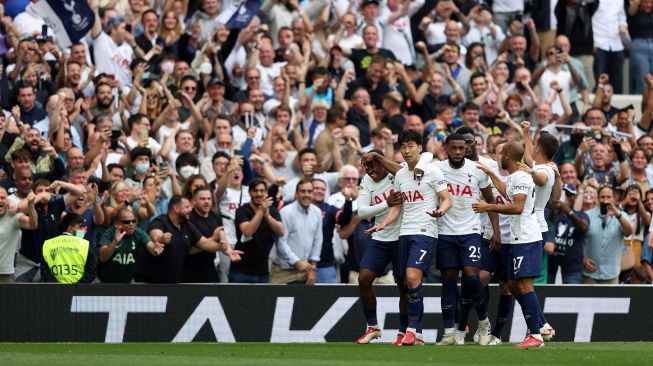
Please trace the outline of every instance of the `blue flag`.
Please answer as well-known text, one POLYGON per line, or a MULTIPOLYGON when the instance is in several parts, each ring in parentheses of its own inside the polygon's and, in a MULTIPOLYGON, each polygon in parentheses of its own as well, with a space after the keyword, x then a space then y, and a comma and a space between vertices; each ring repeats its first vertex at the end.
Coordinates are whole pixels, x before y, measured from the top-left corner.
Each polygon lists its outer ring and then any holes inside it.
POLYGON ((226 27, 230 29, 241 29, 247 27, 251 21, 253 17, 257 14, 262 2, 258 0, 247 0, 241 2, 237 9, 231 17, 226 23, 226 27))
POLYGON ((41 16, 50 29, 54 32, 59 46, 63 48, 68 47, 86 36, 93 27, 95 20, 95 15, 88 4, 86 0, 41 0, 33 4, 33 8, 37 14, 41 16))

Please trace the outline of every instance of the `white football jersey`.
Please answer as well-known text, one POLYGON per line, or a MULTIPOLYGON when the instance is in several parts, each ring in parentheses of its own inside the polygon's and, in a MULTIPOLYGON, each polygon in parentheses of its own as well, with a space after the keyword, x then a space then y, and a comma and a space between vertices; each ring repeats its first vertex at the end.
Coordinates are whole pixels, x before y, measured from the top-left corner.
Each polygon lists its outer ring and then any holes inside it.
POLYGON ((474 212, 472 206, 479 198, 482 198, 481 189, 486 188, 490 186, 490 179, 482 170, 477 167, 474 161, 465 158, 463 166, 458 169, 451 167, 448 160, 441 161, 434 164, 442 171, 445 178, 448 190, 452 200, 452 206, 445 216, 438 219, 438 226, 439 234, 452 235, 483 234, 480 215, 474 212))
POLYGON ((526 195, 526 199, 522 213, 517 215, 510 215, 510 244, 516 244, 531 243, 541 241, 542 237, 535 213, 535 184, 532 178, 529 174, 522 171, 516 171, 508 177, 506 185, 507 198, 514 203, 514 196, 520 194, 526 195))
POLYGON ((446 182, 442 173, 434 164, 427 164, 424 168, 424 176, 418 181, 413 178, 413 171, 409 170, 407 165, 403 167, 396 173, 394 187, 402 193, 403 201, 403 212, 400 235, 425 235, 438 238, 438 227, 436 218, 430 216, 426 213, 437 210, 438 204, 438 198, 437 193, 447 189, 446 182))
POLYGON ((218 204, 222 218, 223 225, 228 242, 233 246, 237 241, 235 222, 235 218, 236 210, 241 206, 250 202, 251 199, 248 190, 248 186, 242 186, 240 191, 228 187, 218 204))
MULTIPOLYGON (((365 175, 362 179, 359 189, 359 194, 357 199, 358 213, 360 217, 367 218, 373 216, 377 225, 383 222, 389 213, 390 208, 387 204, 387 199, 390 194, 395 191, 394 182, 394 176, 387 174, 381 181, 375 182, 369 175, 365 175)), ((399 233, 401 226, 401 216, 382 230, 372 233, 372 239, 380 241, 394 241, 398 240, 399 233)))
POLYGON ((550 198, 551 193, 555 180, 555 174, 552 168, 544 164, 540 165, 533 165, 533 171, 539 172, 544 171, 547 175, 547 182, 542 186, 535 186, 535 213, 536 213, 540 230, 543 233, 548 231, 548 226, 545 218, 544 211, 546 205, 550 198))
MULTIPOLYGON (((493 229, 487 213, 481 213, 480 215, 482 230, 483 228, 483 237, 486 239, 490 239, 493 234, 493 229)), ((481 156, 479 156, 479 162, 490 168, 494 172, 498 175, 500 175, 500 172, 498 164, 495 160, 491 159, 481 156)), ((490 184, 492 188, 493 194, 495 198, 495 203, 498 192, 490 179, 490 184)))
MULTIPOLYGON (((500 239, 501 243, 506 244, 510 244, 510 219, 511 215, 499 214, 500 239)), ((512 201, 505 197, 501 195, 497 189, 493 186, 493 195, 495 198, 495 204, 502 205, 512 203, 512 201)), ((493 230, 491 225, 489 225, 489 218, 488 221, 488 226, 484 226, 484 237, 489 240, 493 234, 493 230)), ((509 176, 500 176, 501 180, 505 183, 509 176)), ((487 217, 487 213, 483 215, 487 217)))

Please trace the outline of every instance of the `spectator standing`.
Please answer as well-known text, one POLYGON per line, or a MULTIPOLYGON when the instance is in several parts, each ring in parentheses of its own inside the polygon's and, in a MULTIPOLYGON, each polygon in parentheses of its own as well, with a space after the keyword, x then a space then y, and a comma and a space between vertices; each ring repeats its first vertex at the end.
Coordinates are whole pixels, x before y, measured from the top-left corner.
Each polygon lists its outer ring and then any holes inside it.
POLYGON ((599 1, 593 0, 586 1, 576 0, 559 0, 556 5, 555 9, 555 13, 557 20, 557 35, 564 34, 571 40, 571 56, 577 57, 583 63, 587 78, 590 84, 590 88, 594 89, 595 80, 593 72, 593 65, 594 61, 593 52, 594 43, 592 25, 592 18, 599 6, 599 1))
MULTIPOLYGON (((216 228, 222 227, 222 219, 220 215, 213 210, 214 206, 210 188, 206 186, 201 186, 192 191, 192 195, 191 204, 193 208, 191 215, 191 222, 193 222, 203 236, 210 237, 216 228)), ((219 283, 219 278, 215 263, 216 256, 216 252, 199 251, 188 255, 184 263, 182 282, 189 283, 219 283)))
POLYGON ((229 272, 229 282, 236 283, 270 283, 269 264, 269 257, 271 249, 278 238, 284 235, 285 229, 280 214, 273 205, 273 197, 268 196, 268 188, 265 181, 255 178, 250 181, 249 186, 250 202, 238 208, 236 212, 236 231, 238 240, 235 249, 243 252, 243 261, 232 263, 229 272))
POLYGON ((161 244, 165 246, 164 251, 156 256, 148 252, 139 259, 134 277, 135 282, 160 283, 180 283, 183 277, 183 264, 187 255, 203 250, 214 252, 221 250, 226 250, 227 241, 221 240, 221 230, 217 227, 210 238, 204 237, 193 223, 189 222, 192 207, 187 199, 175 194, 170 200, 167 214, 159 216, 153 220, 148 228, 150 237, 156 245, 161 244))
MULTIPOLYGON (((340 208, 325 201, 326 183, 319 179, 312 179, 313 191, 313 204, 320 208, 323 217, 322 222, 322 246, 320 256, 320 261, 317 265, 316 276, 316 283, 336 283, 337 276, 336 265, 338 259, 335 253, 334 245, 340 245, 340 238, 334 236, 336 225, 344 226, 348 224, 352 216, 352 202, 354 198, 354 194, 353 189, 347 187, 341 191, 345 199, 344 207, 340 208)), ((344 260, 344 254, 341 249, 340 257, 344 260)))
POLYGON ((279 238, 276 249, 272 256, 272 263, 270 275, 270 283, 303 284, 312 285, 316 283, 316 266, 320 259, 320 254, 322 246, 322 214, 319 208, 312 204, 313 198, 313 188, 311 180, 303 179, 296 184, 296 200, 282 209, 280 213, 284 224, 284 235, 279 238))
POLYGON ((622 210, 633 230, 633 233, 625 238, 624 243, 628 252, 623 254, 623 258, 621 264, 621 268, 622 272, 627 271, 635 267, 640 267, 640 263, 645 230, 649 226, 651 219, 651 215, 647 211, 642 200, 642 191, 637 184, 633 184, 627 187, 625 195, 621 203, 622 210))
POLYGON ((592 17, 592 24, 594 47, 595 49, 593 71, 596 78, 595 82, 598 83, 598 76, 604 73, 608 74, 613 84, 615 94, 622 94, 623 86, 623 67, 625 56, 624 47, 622 41, 622 37, 628 35, 628 25, 626 19, 624 4, 619 1, 604 1, 599 2, 598 8, 592 17))
POLYGON ((630 2, 628 9, 628 28, 630 31, 631 43, 630 52, 631 92, 637 94, 642 93, 646 88, 647 84, 644 77, 648 74, 653 74, 653 1, 649 0, 634 0, 630 2))
MULTIPOLYGON (((24 229, 22 233, 21 244, 16 260, 16 282, 39 282, 42 275, 38 270, 43 261, 43 245, 45 241, 56 236, 61 233, 60 220, 66 208, 72 206, 79 196, 84 194, 84 188, 73 184, 57 181, 51 184, 43 179, 33 183, 33 191, 36 195, 35 201, 38 223, 38 229, 24 229), (56 196, 59 187, 67 191, 65 195, 56 196)), ((18 211, 23 206, 19 202, 18 211)))
POLYGON ((164 249, 162 244, 152 242, 146 232, 136 226, 136 219, 133 213, 128 209, 121 209, 117 214, 116 219, 116 223, 103 232, 99 242, 100 247, 99 252, 99 259, 97 271, 98 279, 104 283, 131 283, 136 269, 136 262, 139 260, 140 250, 145 247, 152 255, 159 255, 164 249))
POLYGON ((600 206, 587 211, 590 222, 586 237, 586 243, 583 254, 583 263, 584 269, 582 283, 587 284, 617 284, 619 279, 621 255, 625 236, 633 235, 634 231, 626 215, 616 206, 613 189, 609 186, 603 186, 598 192, 600 206))
POLYGON ((15 269, 14 264, 14 260, 16 249, 19 239, 20 229, 24 229, 33 230, 37 228, 37 215, 34 204, 35 195, 31 193, 27 196, 29 215, 24 215, 20 212, 12 213, 7 198, 7 192, 4 188, 0 187, 0 283, 10 283, 14 282, 14 275, 15 269))
POLYGON ((585 244, 585 236, 590 222, 588 216, 583 212, 572 208, 577 192, 573 184, 566 183, 563 187, 566 198, 559 201, 554 201, 553 208, 550 212, 549 220, 550 224, 549 239, 553 239, 555 246, 553 253, 548 256, 547 284, 554 284, 559 267, 561 271, 563 284, 580 284, 582 279, 583 267, 583 248, 585 244))

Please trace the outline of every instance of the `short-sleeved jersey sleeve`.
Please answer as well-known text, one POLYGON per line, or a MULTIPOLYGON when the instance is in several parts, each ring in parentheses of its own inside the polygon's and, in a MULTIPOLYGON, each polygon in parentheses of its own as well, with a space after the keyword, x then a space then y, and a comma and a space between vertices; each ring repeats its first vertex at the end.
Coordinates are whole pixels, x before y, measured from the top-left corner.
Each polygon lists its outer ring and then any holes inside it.
POLYGON ((514 179, 512 186, 512 195, 522 194, 527 195, 530 193, 530 189, 534 187, 534 183, 530 175, 526 174, 517 174, 514 179))
POLYGON ((442 191, 447 189, 447 183, 443 174, 441 170, 433 165, 429 165, 429 175, 428 180, 429 184, 433 187, 434 191, 438 193, 442 191))

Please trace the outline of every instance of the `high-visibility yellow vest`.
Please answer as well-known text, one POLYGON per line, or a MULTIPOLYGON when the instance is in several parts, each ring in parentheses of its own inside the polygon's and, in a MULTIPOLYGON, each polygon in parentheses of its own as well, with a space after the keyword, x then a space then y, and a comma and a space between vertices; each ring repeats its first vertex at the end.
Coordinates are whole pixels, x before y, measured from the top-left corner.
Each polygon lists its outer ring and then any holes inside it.
POLYGON ((77 283, 83 276, 89 248, 89 241, 72 235, 62 235, 45 241, 43 247, 43 257, 51 271, 52 275, 56 278, 59 283, 77 283))

